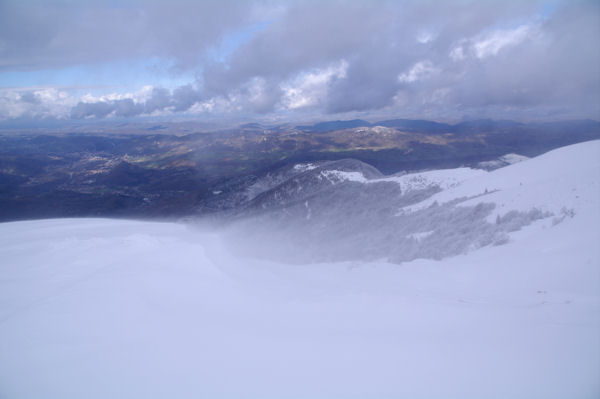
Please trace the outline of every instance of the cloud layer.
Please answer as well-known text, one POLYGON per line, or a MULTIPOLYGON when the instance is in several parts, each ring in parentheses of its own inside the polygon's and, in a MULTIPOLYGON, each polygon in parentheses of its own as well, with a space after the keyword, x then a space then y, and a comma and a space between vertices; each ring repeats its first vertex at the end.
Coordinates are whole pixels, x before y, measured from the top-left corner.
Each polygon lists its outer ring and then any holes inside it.
POLYGON ((192 80, 166 87, 149 80, 144 87, 115 88, 111 93, 85 93, 53 87, 22 87, 0 89, 0 119, 22 117, 95 118, 214 113, 279 116, 372 113, 454 120, 465 116, 531 118, 600 117, 600 53, 597 49, 600 36, 600 7, 597 2, 485 2, 463 1, 450 2, 382 1, 268 2, 102 2, 7 2, 0 4, 0 75, 15 72, 35 74, 41 71, 137 59, 156 59, 175 81, 182 76, 196 76, 192 80))

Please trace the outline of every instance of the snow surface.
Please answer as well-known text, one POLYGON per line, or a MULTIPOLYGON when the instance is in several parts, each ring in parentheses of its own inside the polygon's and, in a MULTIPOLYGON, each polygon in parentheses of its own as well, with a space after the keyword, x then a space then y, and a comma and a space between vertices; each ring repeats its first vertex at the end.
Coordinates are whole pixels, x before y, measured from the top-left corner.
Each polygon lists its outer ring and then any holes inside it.
POLYGON ((538 157, 490 172, 482 172, 434 195, 419 204, 407 207, 403 210, 412 211, 429 207, 434 203, 444 203, 463 198, 462 205, 472 205, 483 202, 496 204, 496 208, 489 219, 493 220, 513 210, 527 211, 533 208, 559 216, 565 212, 574 211, 576 214, 579 210, 596 215, 599 211, 600 179, 600 140, 565 147, 550 152, 538 157))
POLYGON ((328 170, 323 170, 319 175, 319 179, 323 178, 327 179, 333 183, 340 181, 350 181, 354 182, 365 183, 369 181, 361 172, 353 171, 328 170))
POLYGON ((558 212, 555 218, 542 219, 513 234, 506 245, 490 246, 440 261, 420 259, 398 265, 379 262, 354 262, 290 265, 233 256, 220 235, 181 224, 99 219, 66 219, 0 223, 0 398, 527 398, 595 398, 600 396, 600 148, 598 141, 568 147, 492 172, 466 176, 458 173, 454 182, 419 206, 487 193, 467 201, 493 200, 503 210, 527 210, 534 206, 558 212))
POLYGON ((511 153, 510 153, 500 157, 500 160, 509 164, 512 164, 524 161, 525 160, 529 159, 530 158, 519 154, 511 153))
POLYGON ((413 190, 419 190, 435 186, 442 189, 446 189, 457 186, 462 182, 469 179, 486 174, 486 172, 481 170, 463 167, 461 168, 437 170, 414 173, 407 174, 399 176, 393 176, 372 180, 372 182, 385 181, 395 182, 401 186, 402 193, 413 190))
POLYGON ((316 169, 318 166, 311 163, 300 163, 302 164, 298 164, 294 165, 293 169, 298 171, 303 172, 310 170, 316 169))
POLYGON ((446 189, 457 185, 463 181, 487 173, 482 170, 463 167, 454 169, 436 170, 392 176, 374 179, 367 179, 361 172, 353 171, 327 170, 321 172, 320 176, 328 179, 333 183, 340 181, 348 181, 362 183, 393 182, 400 185, 402 192, 414 190, 420 190, 431 187, 438 187, 442 189, 446 189))
POLYGON ((527 160, 529 158, 525 156, 518 154, 510 153, 502 156, 495 160, 480 162, 477 166, 484 169, 491 170, 496 169, 501 167, 513 164, 527 160))

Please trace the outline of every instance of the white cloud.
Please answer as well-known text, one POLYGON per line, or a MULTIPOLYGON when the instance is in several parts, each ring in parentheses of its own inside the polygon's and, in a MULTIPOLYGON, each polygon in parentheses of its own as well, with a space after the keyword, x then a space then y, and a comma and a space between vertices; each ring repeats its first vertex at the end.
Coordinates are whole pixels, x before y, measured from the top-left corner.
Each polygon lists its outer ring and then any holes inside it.
POLYGON ((285 108, 291 109, 295 109, 319 105, 327 95, 328 86, 332 79, 345 79, 348 66, 347 60, 342 60, 337 63, 325 68, 306 73, 302 73, 292 81, 282 85, 282 89, 284 93, 282 102, 285 108))
POLYGON ((472 43, 472 48, 477 58, 481 59, 492 56, 495 56, 504 48, 517 45, 525 40, 535 34, 535 28, 530 25, 523 25, 511 30, 497 30, 472 43))
POLYGON ((193 115, 200 114, 213 112, 216 110, 217 102, 217 101, 213 99, 208 101, 195 103, 187 112, 190 114, 195 114, 193 115))
POLYGON ((541 35, 541 30, 539 24, 523 24, 513 29, 500 29, 478 35, 468 39, 465 38, 458 41, 452 48, 449 53, 450 59, 456 62, 464 60, 469 56, 479 59, 483 59, 496 56, 504 49, 518 45, 529 39, 536 38, 541 35))
POLYGON ((140 89, 134 92, 114 92, 96 96, 89 92, 80 97, 79 101, 87 103, 104 102, 108 102, 126 99, 131 99, 137 103, 142 103, 151 98, 153 90, 156 86, 149 85, 145 85, 140 89))
POLYGON ((403 73, 398 76, 398 81, 401 83, 411 83, 428 78, 428 77, 440 71, 429 61, 420 61, 416 63, 407 71, 403 73))
POLYGON ((465 50, 464 46, 466 41, 462 40, 454 47, 452 49, 449 54, 449 57, 454 61, 459 61, 464 59, 465 57, 465 50))
POLYGON ((265 79, 261 77, 256 77, 250 81, 248 85, 248 100, 250 103, 259 107, 263 106, 269 100, 268 85, 265 79))
POLYGON ((67 117, 72 106, 76 104, 77 100, 64 91, 54 88, 12 89, 0 89, 0 120, 25 117, 46 118, 63 118, 67 117))
POLYGON ((425 44, 429 43, 432 41, 436 38, 436 36, 433 32, 427 31, 421 31, 417 34, 416 39, 418 43, 425 44))

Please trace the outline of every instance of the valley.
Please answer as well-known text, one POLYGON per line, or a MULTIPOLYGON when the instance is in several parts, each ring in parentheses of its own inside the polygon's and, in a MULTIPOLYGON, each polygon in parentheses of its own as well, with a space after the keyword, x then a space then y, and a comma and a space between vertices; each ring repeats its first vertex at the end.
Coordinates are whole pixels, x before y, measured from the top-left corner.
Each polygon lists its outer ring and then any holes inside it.
POLYGON ((295 163, 354 159, 367 163, 385 174, 437 168, 472 166, 512 153, 530 157, 561 146, 600 137, 600 122, 587 121, 535 124, 487 120, 451 125, 427 121, 393 120, 372 123, 357 120, 320 123, 308 126, 267 126, 248 124, 235 129, 212 132, 193 131, 193 125, 161 125, 161 129, 146 127, 146 133, 127 134, 123 127, 114 127, 115 131, 66 133, 9 131, 0 135, 0 221, 71 216, 96 216, 173 218, 221 211, 235 205, 216 197, 243 190, 270 171, 295 163), (167 134, 170 128, 178 134, 167 134))

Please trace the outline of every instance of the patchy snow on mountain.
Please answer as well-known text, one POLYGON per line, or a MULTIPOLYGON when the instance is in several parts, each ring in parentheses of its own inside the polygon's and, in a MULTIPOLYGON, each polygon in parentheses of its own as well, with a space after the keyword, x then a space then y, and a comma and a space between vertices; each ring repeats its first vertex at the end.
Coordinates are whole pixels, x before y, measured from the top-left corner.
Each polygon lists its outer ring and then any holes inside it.
POLYGON ((406 192, 434 187, 445 189, 453 187, 468 179, 486 174, 480 170, 463 167, 461 168, 428 171, 406 174, 398 176, 391 176, 380 179, 375 179, 370 182, 381 182, 383 181, 394 182, 400 185, 402 192, 406 192))
POLYGON ((365 183, 394 182, 400 186, 402 192, 427 189, 433 187, 444 189, 456 186, 461 182, 475 176, 486 174, 482 170, 463 167, 454 169, 425 171, 421 172, 388 176, 381 178, 366 178, 363 173, 356 171, 326 170, 322 171, 320 176, 327 179, 333 183, 347 181, 365 183))
POLYGON ((303 172, 317 168, 318 166, 314 164, 310 163, 302 163, 298 164, 295 164, 293 168, 295 170, 301 172, 303 172))
MULTIPOLYGON (((594 398, 600 393, 600 141, 569 146, 496 171, 439 171, 440 188, 415 191, 427 195, 414 197, 415 226, 400 232, 416 243, 450 243, 467 233, 441 233, 425 223, 425 216, 450 217, 457 230, 474 226, 463 219, 479 215, 501 225, 515 223, 520 229, 506 228, 508 240, 435 259, 418 258, 397 264, 355 257, 343 262, 280 262, 235 254, 236 237, 217 229, 184 224, 100 219, 64 219, 0 223, 0 398, 198 398, 594 398), (518 220, 538 208, 528 224, 518 220)), ((310 197, 297 206, 304 212, 310 207, 312 225, 332 222, 310 197)), ((352 246, 375 247, 380 245, 380 218, 372 226, 361 219, 362 226, 379 239, 350 241, 352 246)), ((403 198, 389 182, 375 192, 392 197, 386 207, 403 198)), ((379 186, 351 181, 336 185, 356 196, 355 188, 372 189, 379 186)), ((274 242, 254 241, 266 252, 276 250, 274 242)), ((335 245, 335 236, 320 246, 335 245)), ((353 208, 343 218, 357 217, 353 208)))
POLYGON ((326 179, 335 184, 336 182, 343 181, 350 181, 364 183, 369 182, 362 173, 358 172, 351 171, 329 170, 323 170, 319 176, 326 179))

